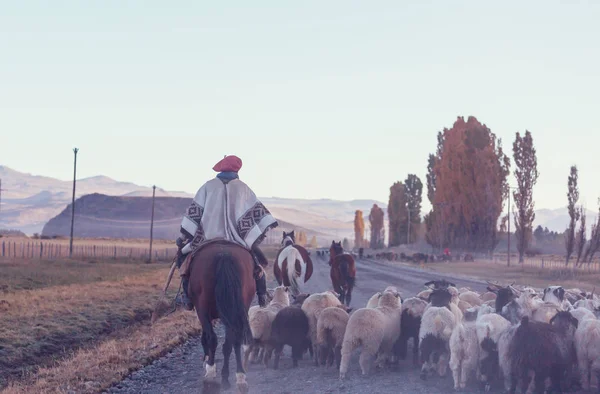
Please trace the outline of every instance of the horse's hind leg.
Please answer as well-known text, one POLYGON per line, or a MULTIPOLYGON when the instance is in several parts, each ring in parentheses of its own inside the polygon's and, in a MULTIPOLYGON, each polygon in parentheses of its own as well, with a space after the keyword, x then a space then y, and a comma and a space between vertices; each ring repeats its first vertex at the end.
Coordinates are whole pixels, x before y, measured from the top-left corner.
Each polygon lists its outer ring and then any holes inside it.
POLYGON ((203 348, 204 356, 204 361, 207 361, 209 356, 209 351, 208 340, 206 332, 203 329, 201 336, 201 343, 203 348))
POLYGON ((234 348, 236 360, 236 382, 237 388, 240 393, 244 394, 248 393, 249 388, 246 379, 246 373, 243 363, 242 365, 241 348, 241 342, 237 339, 233 346, 234 348))
POLYGON ((229 376, 229 363, 233 345, 231 341, 230 330, 227 329, 226 338, 223 344, 223 349, 224 361, 222 369, 222 388, 226 390, 230 389, 229 376))
POLYGON ((346 306, 350 306, 351 299, 352 295, 352 287, 349 287, 346 292, 346 306))
POLYGON ((203 332, 203 337, 205 334, 205 340, 203 341, 203 345, 205 352, 209 352, 205 356, 205 375, 203 381, 203 393, 218 393, 220 390, 220 384, 217 378, 217 373, 215 361, 216 350, 218 342, 218 338, 213 328, 212 323, 207 313, 202 312, 197 309, 197 314, 201 324, 203 332))

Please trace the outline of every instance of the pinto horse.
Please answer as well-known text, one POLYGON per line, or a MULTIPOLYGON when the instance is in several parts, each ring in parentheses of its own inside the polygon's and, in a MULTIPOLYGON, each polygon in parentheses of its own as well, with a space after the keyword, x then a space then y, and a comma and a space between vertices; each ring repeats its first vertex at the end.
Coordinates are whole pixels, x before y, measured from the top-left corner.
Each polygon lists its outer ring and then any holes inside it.
POLYGON ((202 328, 201 342, 203 347, 206 372, 203 383, 203 392, 208 393, 219 392, 221 386, 225 389, 229 388, 229 361, 233 348, 237 365, 236 382, 238 390, 243 393, 248 393, 248 385, 246 381, 246 374, 242 361, 241 347, 252 337, 248 319, 248 311, 256 291, 255 281, 253 277, 253 259, 249 251, 239 245, 226 241, 216 241, 207 244, 197 251, 191 262, 189 277, 190 298, 194 306, 202 328), (224 364, 221 373, 221 384, 217 378, 217 371, 215 363, 215 355, 218 343, 218 339, 211 323, 218 318, 225 327, 225 341, 223 345, 224 364))
POLYGON ((339 298, 341 303, 349 306, 351 301, 351 297, 356 278, 356 269, 354 259, 352 255, 344 252, 341 242, 337 243, 333 241, 330 247, 330 256, 329 265, 331 266, 330 273, 332 284, 335 291, 340 294, 339 298))
POLYGON ((294 231, 289 233, 283 232, 282 247, 277 254, 273 268, 275 277, 279 285, 290 287, 293 296, 299 296, 301 288, 298 281, 303 275, 305 284, 311 278, 313 271, 313 264, 308 252, 302 246, 295 244, 295 238, 294 231))

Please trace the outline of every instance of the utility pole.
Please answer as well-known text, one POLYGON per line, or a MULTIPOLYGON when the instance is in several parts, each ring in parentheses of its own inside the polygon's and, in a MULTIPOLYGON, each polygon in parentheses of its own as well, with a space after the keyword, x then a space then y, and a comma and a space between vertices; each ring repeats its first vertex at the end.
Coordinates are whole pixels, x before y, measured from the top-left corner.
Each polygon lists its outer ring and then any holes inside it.
POLYGON ((153 185, 152 206, 151 219, 150 238, 149 253, 149 257, 148 262, 152 262, 152 253, 153 233, 154 212, 155 200, 155 191, 156 187, 157 186, 153 185))
POLYGON ((510 213, 510 209, 511 199, 510 194, 510 190, 509 188, 508 199, 508 222, 507 241, 508 241, 507 245, 507 267, 510 267, 510 257, 511 259, 510 252, 510 240, 511 236, 510 229, 510 220, 511 222, 510 213))
POLYGON ((77 154, 79 150, 78 148, 73 148, 74 156, 74 173, 73 182, 72 205, 72 215, 71 219, 70 240, 69 253, 69 257, 72 258, 73 248, 73 240, 74 226, 75 206, 75 202, 76 180, 76 172, 77 158, 77 154))
POLYGON ((510 253, 510 242, 511 234, 510 230, 511 214, 511 190, 518 190, 518 188, 509 186, 508 201, 508 213, 507 242, 507 267, 510 267, 510 262, 511 258, 510 253))

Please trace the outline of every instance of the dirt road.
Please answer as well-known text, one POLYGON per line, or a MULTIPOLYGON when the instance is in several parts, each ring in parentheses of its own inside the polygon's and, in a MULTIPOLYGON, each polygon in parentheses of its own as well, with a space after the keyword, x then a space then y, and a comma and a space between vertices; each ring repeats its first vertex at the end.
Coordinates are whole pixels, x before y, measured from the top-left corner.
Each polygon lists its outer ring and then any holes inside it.
MULTIPOLYGON (((409 360, 401 362, 399 371, 373 371, 369 376, 362 376, 358 364, 358 355, 354 356, 348 376, 343 382, 339 380, 336 368, 315 367, 307 355, 300 363, 299 368, 293 369, 291 365, 290 352, 287 346, 282 357, 279 370, 265 369, 264 365, 250 365, 247 377, 251 393, 434 393, 447 393, 454 390, 450 372, 445 378, 432 377, 427 381, 420 380, 418 370, 414 368, 409 360)), ((114 394, 133 393, 181 393, 200 392, 204 370, 202 361, 203 355, 199 339, 194 339, 173 351, 165 357, 137 372, 109 391, 114 394)), ((409 297, 422 290, 424 283, 431 279, 444 277, 460 287, 465 286, 480 291, 485 289, 485 284, 479 281, 448 275, 443 276, 406 266, 369 260, 357 261, 357 282, 351 305, 355 308, 364 307, 372 295, 390 285, 398 286, 404 298, 409 297)), ((330 289, 329 268, 327 262, 315 256, 315 268, 313 276, 303 289, 307 292, 320 292, 330 289)), ((235 358, 232 354, 231 365, 233 388, 227 392, 235 393, 235 358)), ((222 366, 222 355, 220 345, 217 363, 219 374, 222 366)), ((480 392, 474 383, 468 393, 480 392)), ((223 343, 223 332, 219 328, 219 345, 223 343)))

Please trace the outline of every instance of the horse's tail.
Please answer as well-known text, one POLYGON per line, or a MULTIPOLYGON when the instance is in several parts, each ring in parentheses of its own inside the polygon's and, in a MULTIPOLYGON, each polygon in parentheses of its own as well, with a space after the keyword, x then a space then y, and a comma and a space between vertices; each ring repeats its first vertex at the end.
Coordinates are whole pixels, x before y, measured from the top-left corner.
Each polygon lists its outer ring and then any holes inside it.
POLYGON ((216 305, 219 316, 225 327, 232 330, 237 338, 241 338, 243 343, 248 343, 252 336, 247 313, 243 302, 242 291, 242 283, 239 270, 236 265, 236 259, 229 253, 219 253, 215 258, 216 275, 215 290, 216 305))
POLYGON ((342 260, 340 264, 340 269, 342 276, 346 282, 349 288, 353 288, 355 284, 355 275, 351 272, 351 268, 350 266, 352 262, 345 259, 342 260))

